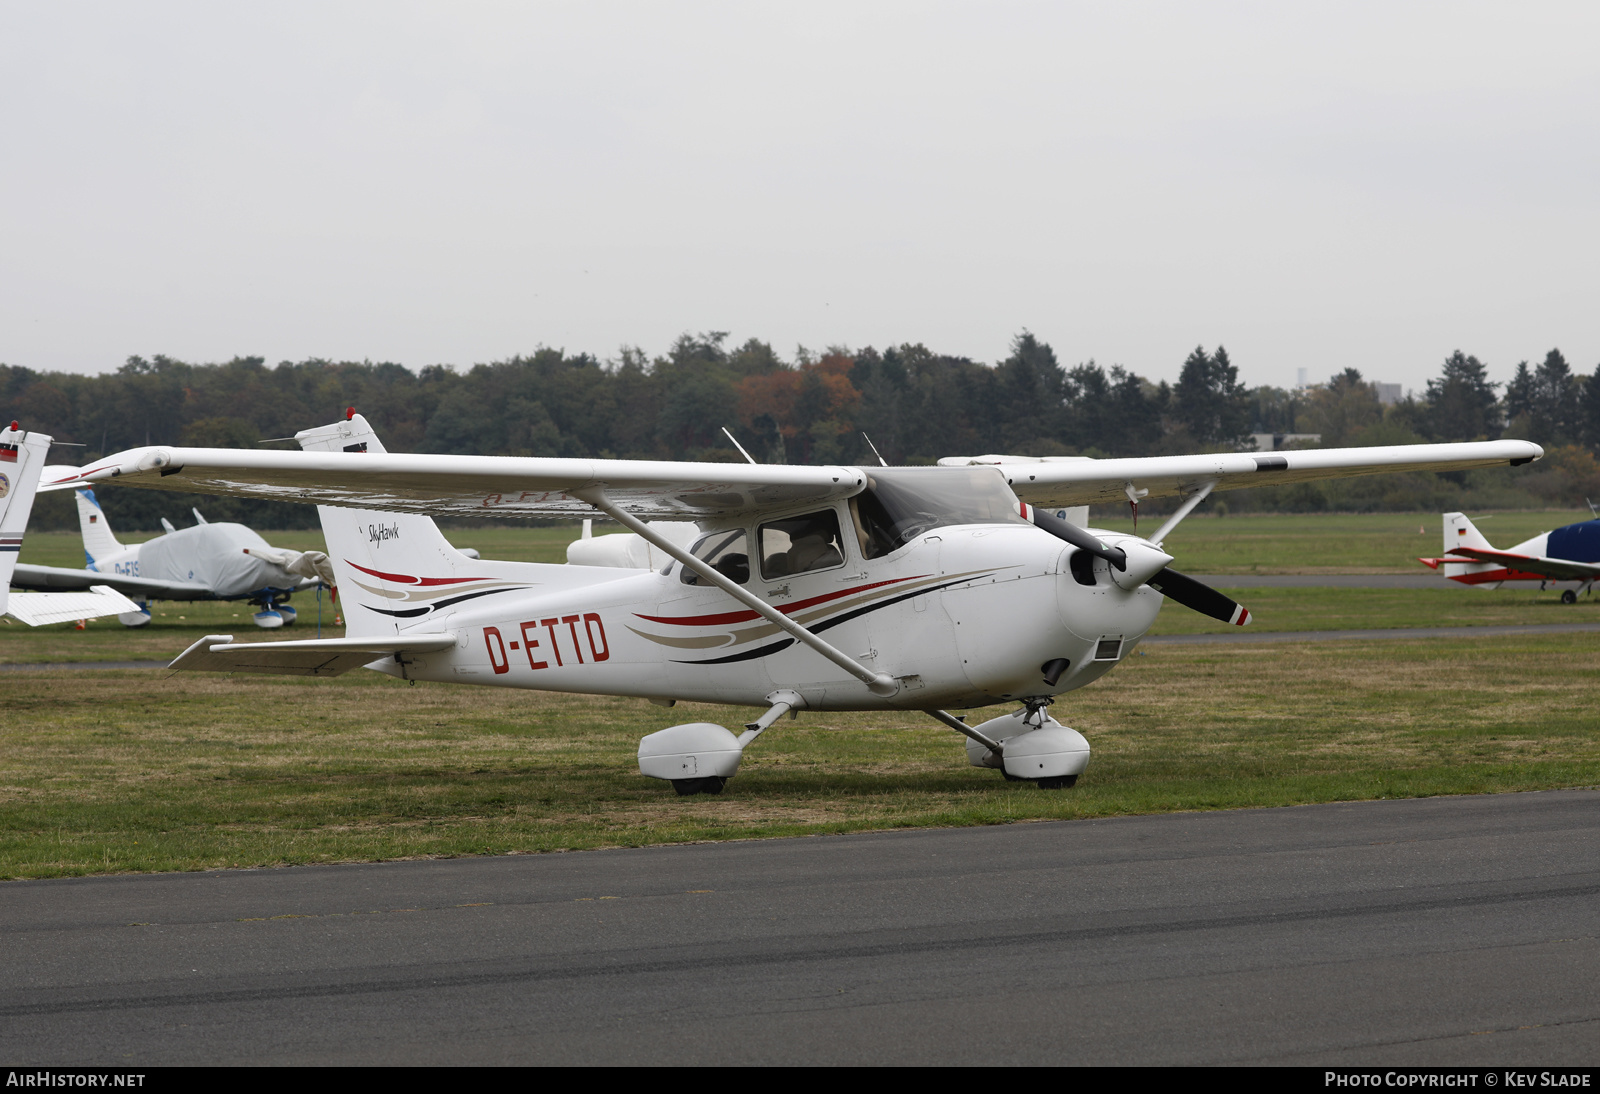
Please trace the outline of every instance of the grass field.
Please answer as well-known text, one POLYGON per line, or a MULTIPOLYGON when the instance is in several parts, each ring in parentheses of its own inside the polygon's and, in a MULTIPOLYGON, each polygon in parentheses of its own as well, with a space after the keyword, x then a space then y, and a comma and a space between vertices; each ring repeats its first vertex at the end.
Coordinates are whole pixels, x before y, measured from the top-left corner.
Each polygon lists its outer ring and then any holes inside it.
MULTIPOLYGON (((634 760, 639 736, 677 721, 747 721, 748 711, 683 705, 670 712, 637 701, 427 684, 412 686, 360 671, 332 680, 163 674, 158 671, 0 672, 6 714, 0 740, 0 878, 551 850, 913 826, 985 824, 1041 819, 1584 785, 1600 782, 1600 748, 1593 710, 1600 637, 1585 634, 1508 639, 1298 643, 1292 646, 1148 647, 1097 684, 1062 698, 1054 713, 1089 736, 1096 756, 1079 787, 1050 793, 966 766, 960 739, 921 715, 807 714, 764 735, 722 797, 678 798, 668 785, 638 776, 634 760)), ((1595 601, 1566 607, 1532 587, 1489 593, 1447 585, 1434 589, 1237 589, 1266 631, 1600 620, 1595 601)), ((1188 572, 1226 572, 1234 544, 1253 541, 1265 572, 1327 569, 1378 572, 1403 540, 1408 557, 1437 550, 1437 517, 1419 535, 1411 517, 1246 517, 1192 519, 1170 543, 1188 572)), ((207 632, 259 637, 245 605, 161 603, 150 626, 130 631, 111 621, 40 628, 0 626, 0 662, 167 659, 207 632)), ((559 561, 575 528, 481 528, 448 533, 490 557, 559 561)), ((77 535, 28 536, 22 558, 48 565, 82 565, 77 535)), ((1509 542, 1584 514, 1529 513, 1485 525, 1495 542, 1509 542)), ((1157 622, 1158 635, 1228 629, 1170 604, 1157 622)), ((318 533, 267 533, 272 544, 320 548, 318 533)), ((314 634, 316 600, 300 596, 298 636, 314 634)), ((341 634, 326 604, 324 637, 341 634)))
POLYGON ((3 679, 7 715, 0 752, 0 876, 24 877, 537 851, 916 826, 1006 823, 1026 820, 1585 785, 1600 782, 1600 746, 1592 715, 1598 638, 1585 635, 1495 642, 1323 643, 1284 647, 1156 648, 1058 704, 1055 713, 1091 738, 1095 759, 1077 788, 1050 793, 966 766, 960 739, 921 715, 806 714, 765 734, 722 796, 679 799, 668 785, 636 774, 637 738, 674 720, 743 721, 744 711, 683 706, 669 713, 641 702, 398 682, 366 672, 326 681, 263 677, 171 677, 155 672, 14 672, 3 679))

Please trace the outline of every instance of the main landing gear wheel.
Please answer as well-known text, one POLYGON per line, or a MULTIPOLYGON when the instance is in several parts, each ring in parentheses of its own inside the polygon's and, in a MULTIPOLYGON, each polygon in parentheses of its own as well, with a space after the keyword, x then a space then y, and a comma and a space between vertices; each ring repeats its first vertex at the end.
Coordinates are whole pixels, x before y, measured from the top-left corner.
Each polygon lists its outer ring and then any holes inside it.
POLYGON ((1577 600, 1577 595, 1574 590, 1568 589, 1562 592, 1560 599, 1563 604, 1574 604, 1577 600))
POLYGON ((719 794, 724 790, 727 778, 718 776, 707 777, 671 780, 675 790, 681 796, 695 795, 700 793, 719 794))
POLYGON ((1078 778, 1077 774, 1037 779, 1039 789, 1052 790, 1065 789, 1074 786, 1078 778))

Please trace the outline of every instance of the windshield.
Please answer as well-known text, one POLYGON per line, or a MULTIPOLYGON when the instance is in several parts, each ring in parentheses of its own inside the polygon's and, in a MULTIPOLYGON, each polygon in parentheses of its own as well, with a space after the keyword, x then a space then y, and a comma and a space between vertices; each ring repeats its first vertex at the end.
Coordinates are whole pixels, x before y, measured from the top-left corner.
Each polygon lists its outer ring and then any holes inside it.
MULTIPOLYGON (((737 584, 745 584, 749 577, 749 562, 745 530, 737 529, 712 533, 704 537, 695 544, 691 552, 696 557, 706 562, 715 570, 737 584)), ((681 583, 691 585, 702 583, 700 575, 685 565, 680 574, 681 583)))
POLYGON ((1028 523, 1019 515, 1017 500, 999 471, 992 467, 957 468, 884 468, 867 470, 867 488, 850 501, 850 510, 864 558, 873 559, 890 553, 929 529, 949 525, 995 523, 1028 523))

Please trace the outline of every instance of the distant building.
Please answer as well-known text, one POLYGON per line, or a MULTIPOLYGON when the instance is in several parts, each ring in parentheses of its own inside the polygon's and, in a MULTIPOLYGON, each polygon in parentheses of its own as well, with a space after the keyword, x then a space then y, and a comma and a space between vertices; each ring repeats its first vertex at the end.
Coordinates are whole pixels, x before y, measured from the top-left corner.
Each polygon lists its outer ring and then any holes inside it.
POLYGON ((1397 404, 1403 397, 1402 384, 1376 383, 1374 385, 1379 402, 1383 405, 1390 405, 1397 404))
POLYGON ((1253 440, 1256 451, 1275 451, 1297 442, 1311 444, 1321 444, 1321 433, 1255 433, 1250 435, 1253 440))
POLYGON ((1296 389, 1302 391, 1306 389, 1307 385, 1307 379, 1308 369, 1302 367, 1297 370, 1297 380, 1296 389))

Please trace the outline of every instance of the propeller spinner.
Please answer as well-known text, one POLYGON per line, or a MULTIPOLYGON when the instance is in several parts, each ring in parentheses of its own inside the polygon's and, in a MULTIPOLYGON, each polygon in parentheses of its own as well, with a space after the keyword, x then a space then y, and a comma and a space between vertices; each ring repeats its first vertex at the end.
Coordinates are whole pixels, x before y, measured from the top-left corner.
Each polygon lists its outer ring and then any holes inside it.
POLYGON ((1249 610, 1216 590, 1167 566, 1172 557, 1147 541, 1140 539, 1125 541, 1126 546, 1107 545, 1087 530, 1033 506, 1023 505, 1022 515, 1037 526, 1071 545, 1107 561, 1113 571, 1112 578, 1122 588, 1136 588, 1140 584, 1147 584, 1164 596, 1200 613, 1229 624, 1244 626, 1252 620, 1249 610))

